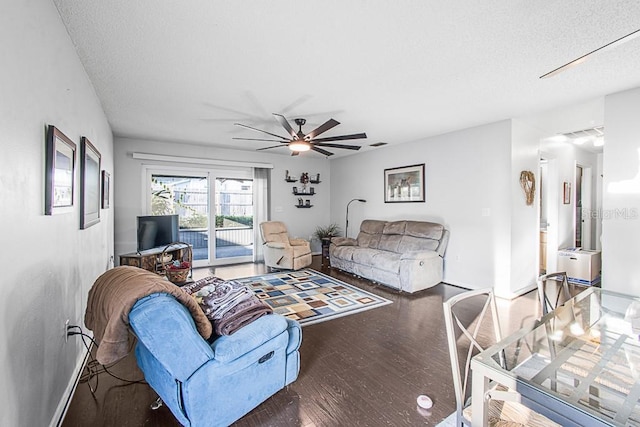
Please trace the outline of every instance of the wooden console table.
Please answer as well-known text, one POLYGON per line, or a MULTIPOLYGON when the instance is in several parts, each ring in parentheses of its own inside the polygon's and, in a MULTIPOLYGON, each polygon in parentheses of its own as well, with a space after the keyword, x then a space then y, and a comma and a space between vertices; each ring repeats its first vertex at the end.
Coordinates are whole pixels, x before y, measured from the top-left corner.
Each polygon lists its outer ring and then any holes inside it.
MULTIPOLYGON (((192 251, 187 251, 189 245, 185 244, 180 243, 172 245, 168 248, 165 246, 154 248, 139 252, 135 252, 119 255, 121 266, 127 265, 134 266, 163 275, 164 275, 164 266, 161 258, 163 251, 167 248, 165 253, 171 255, 173 260, 183 260, 184 255, 189 255, 192 251)), ((187 260, 191 263, 191 259, 187 260)))

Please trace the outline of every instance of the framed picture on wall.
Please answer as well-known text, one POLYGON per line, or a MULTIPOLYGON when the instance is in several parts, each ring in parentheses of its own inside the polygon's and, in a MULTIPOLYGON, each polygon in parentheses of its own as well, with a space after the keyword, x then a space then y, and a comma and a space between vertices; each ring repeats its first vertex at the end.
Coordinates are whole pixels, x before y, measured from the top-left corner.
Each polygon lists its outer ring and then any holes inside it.
POLYGON ((103 170, 102 173, 102 196, 101 209, 109 209, 110 189, 110 175, 107 171, 103 170))
POLYGON ((100 218, 101 194, 101 174, 100 170, 101 156, 97 149, 93 145, 86 137, 82 137, 81 142, 81 151, 80 155, 81 159, 80 166, 81 178, 80 211, 80 229, 85 229, 99 222, 100 218))
POLYGON ((571 200, 571 183, 565 181, 563 185, 563 204, 570 204, 571 200))
POLYGON ((74 198, 75 172, 75 162, 76 144, 74 143, 53 125, 49 125, 47 131, 46 145, 45 196, 45 215, 51 215, 57 213, 69 212, 73 210, 74 198))
POLYGON ((425 163, 403 167, 384 169, 384 199, 385 203, 411 202, 425 202, 425 163))

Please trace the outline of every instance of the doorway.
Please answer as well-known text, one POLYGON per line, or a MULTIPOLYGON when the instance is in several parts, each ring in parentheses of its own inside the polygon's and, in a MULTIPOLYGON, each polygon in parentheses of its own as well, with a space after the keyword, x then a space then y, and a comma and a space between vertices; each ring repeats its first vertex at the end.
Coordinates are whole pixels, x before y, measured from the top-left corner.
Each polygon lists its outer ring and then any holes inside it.
POLYGON ((559 216, 559 208, 560 192, 558 186, 553 184, 558 182, 558 160, 550 153, 542 153, 541 151, 539 160, 538 175, 539 200, 538 213, 539 222, 538 226, 539 238, 538 256, 539 258, 539 274, 556 271, 557 261, 557 250, 559 246, 559 236, 558 232, 559 216))

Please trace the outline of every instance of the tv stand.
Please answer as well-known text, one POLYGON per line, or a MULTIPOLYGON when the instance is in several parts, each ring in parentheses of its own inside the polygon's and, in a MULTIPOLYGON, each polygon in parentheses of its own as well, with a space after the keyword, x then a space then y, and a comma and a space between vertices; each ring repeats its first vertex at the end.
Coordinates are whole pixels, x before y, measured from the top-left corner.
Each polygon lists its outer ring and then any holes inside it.
MULTIPOLYGON (((164 267, 161 257, 166 248, 166 254, 172 255, 172 260, 181 260, 187 255, 188 244, 176 243, 169 246, 163 246, 158 247, 142 251, 138 251, 120 255, 120 260, 119 265, 123 266, 126 265, 135 266, 164 276, 164 267)), ((191 259, 187 260, 192 263, 191 259)))

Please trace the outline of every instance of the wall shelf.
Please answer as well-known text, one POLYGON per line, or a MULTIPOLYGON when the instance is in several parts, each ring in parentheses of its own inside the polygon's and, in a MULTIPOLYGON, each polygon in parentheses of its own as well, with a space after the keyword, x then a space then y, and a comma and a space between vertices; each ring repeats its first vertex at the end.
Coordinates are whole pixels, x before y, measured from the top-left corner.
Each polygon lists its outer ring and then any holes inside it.
MULTIPOLYGON (((292 194, 296 196, 300 196, 299 201, 302 201, 302 197, 314 196, 316 193, 314 187, 307 187, 308 184, 320 184, 320 173, 313 176, 318 179, 309 179, 308 176, 309 174, 305 172, 301 176, 301 187, 293 186, 292 190, 292 194), (303 189, 307 191, 299 191, 303 189)), ((299 180, 290 176, 288 169, 284 181, 288 183, 292 183, 299 182, 299 180)), ((299 204, 293 205, 299 208, 310 208, 314 206, 310 204, 310 200, 307 199, 303 204, 299 204)))

